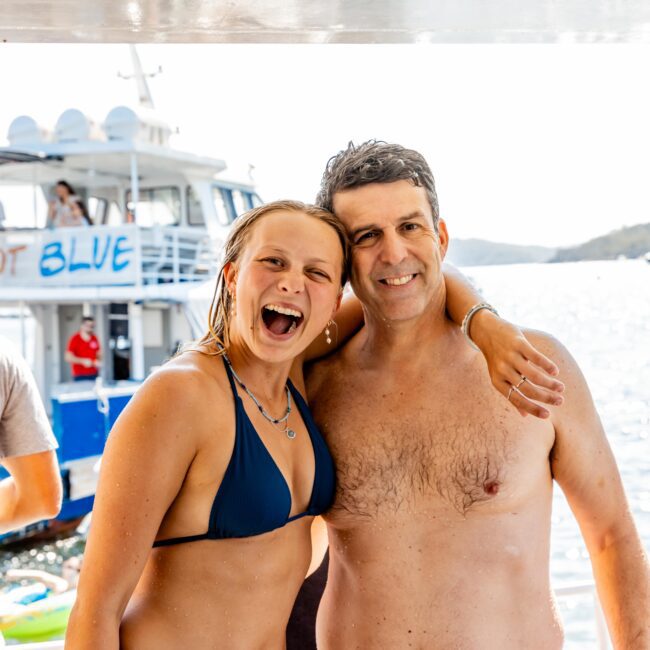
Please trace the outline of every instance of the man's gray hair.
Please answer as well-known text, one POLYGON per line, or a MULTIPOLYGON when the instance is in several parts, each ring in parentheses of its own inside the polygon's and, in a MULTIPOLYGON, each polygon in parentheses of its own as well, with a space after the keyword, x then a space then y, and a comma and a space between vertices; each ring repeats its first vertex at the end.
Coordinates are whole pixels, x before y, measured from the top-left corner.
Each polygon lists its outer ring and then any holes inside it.
POLYGON ((434 229, 438 231, 439 208, 434 178, 430 168, 422 155, 416 151, 382 141, 370 140, 359 145, 349 142, 347 149, 341 151, 329 160, 322 178, 319 192, 316 199, 316 204, 333 212, 333 196, 338 192, 372 183, 387 183, 403 180, 409 180, 415 185, 425 189, 432 212, 434 229))

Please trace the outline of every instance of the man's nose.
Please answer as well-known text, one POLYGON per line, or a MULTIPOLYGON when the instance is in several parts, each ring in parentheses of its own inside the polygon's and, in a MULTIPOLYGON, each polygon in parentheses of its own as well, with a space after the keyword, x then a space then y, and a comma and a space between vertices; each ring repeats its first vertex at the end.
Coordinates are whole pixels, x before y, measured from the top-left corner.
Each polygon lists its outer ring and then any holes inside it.
POLYGON ((304 290, 304 278, 301 271, 290 269, 286 269, 281 275, 278 285, 280 291, 288 293, 298 293, 304 290))
POLYGON ((380 255, 381 261, 388 264, 395 265, 403 261, 407 255, 407 249, 404 241, 397 232, 388 230, 384 232, 380 255))

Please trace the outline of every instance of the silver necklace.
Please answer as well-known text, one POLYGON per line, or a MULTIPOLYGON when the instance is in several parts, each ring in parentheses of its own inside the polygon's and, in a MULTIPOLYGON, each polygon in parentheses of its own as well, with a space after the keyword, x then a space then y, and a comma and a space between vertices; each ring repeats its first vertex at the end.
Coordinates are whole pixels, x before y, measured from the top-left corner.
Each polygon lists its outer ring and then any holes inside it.
POLYGON ((276 419, 269 415, 255 396, 246 386, 235 371, 226 353, 224 351, 223 356, 233 376, 241 387, 253 401, 258 408, 259 412, 270 422, 275 426, 284 423, 283 431, 290 440, 296 438, 296 432, 288 426, 288 419, 292 411, 291 393, 289 387, 285 383, 285 387, 287 398, 287 407, 284 415, 280 418, 276 419))

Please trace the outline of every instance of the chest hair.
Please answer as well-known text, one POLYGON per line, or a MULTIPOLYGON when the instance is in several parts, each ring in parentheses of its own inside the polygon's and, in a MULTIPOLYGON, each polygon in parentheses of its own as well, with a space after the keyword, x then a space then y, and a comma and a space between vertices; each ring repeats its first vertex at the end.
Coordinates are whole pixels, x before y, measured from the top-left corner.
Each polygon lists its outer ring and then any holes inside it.
POLYGON ((519 456, 517 439, 520 425, 500 402, 498 393, 482 395, 479 391, 466 400, 447 392, 436 395, 425 389, 406 391, 389 397, 371 388, 361 389, 340 384, 335 388, 320 392, 314 403, 315 416, 325 435, 337 466, 337 493, 332 512, 372 518, 381 513, 415 509, 433 499, 441 499, 461 514, 495 497, 504 487, 519 456))

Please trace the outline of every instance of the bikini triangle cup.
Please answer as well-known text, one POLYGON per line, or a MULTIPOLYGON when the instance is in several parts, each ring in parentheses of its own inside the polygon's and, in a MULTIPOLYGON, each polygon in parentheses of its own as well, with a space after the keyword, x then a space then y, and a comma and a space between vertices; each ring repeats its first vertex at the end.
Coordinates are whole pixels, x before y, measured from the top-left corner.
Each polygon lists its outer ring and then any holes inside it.
POLYGON ((290 515, 292 507, 291 494, 286 480, 255 429, 246 412, 228 364, 224 358, 224 364, 234 398, 236 422, 235 444, 229 463, 212 505, 207 532, 202 534, 177 537, 155 541, 154 547, 166 546, 207 539, 245 538, 270 532, 304 516, 316 516, 326 511, 333 503, 335 487, 335 472, 333 460, 304 400, 291 381, 287 382, 288 388, 297 406, 310 437, 314 454, 315 468, 312 490, 307 510, 294 516, 290 515))

